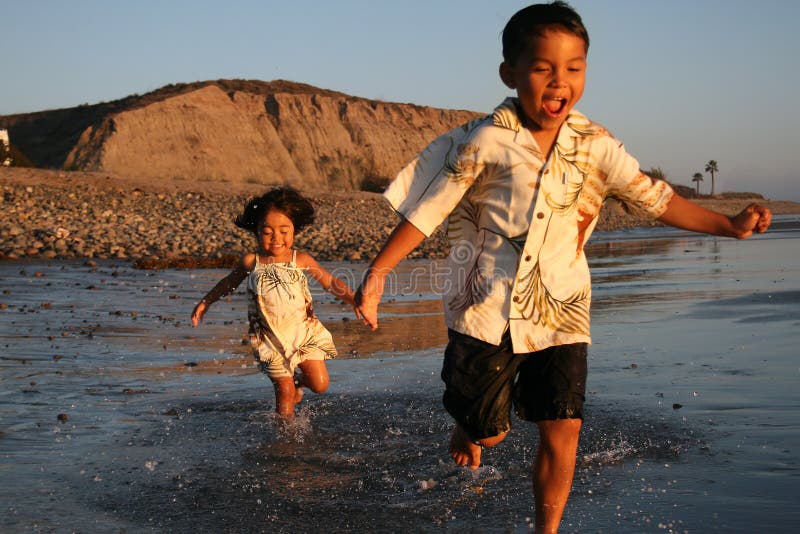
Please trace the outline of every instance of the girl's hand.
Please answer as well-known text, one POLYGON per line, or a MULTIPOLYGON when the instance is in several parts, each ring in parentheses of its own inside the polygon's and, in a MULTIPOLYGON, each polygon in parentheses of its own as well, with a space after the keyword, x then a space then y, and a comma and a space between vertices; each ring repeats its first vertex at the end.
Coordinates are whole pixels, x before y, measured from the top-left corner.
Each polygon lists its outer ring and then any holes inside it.
POLYGON ((201 300, 196 306, 193 311, 191 317, 193 327, 197 327, 202 320, 205 314, 208 309, 208 305, 205 300, 201 300))
POLYGON ((196 306, 193 311, 191 316, 192 324, 195 328, 202 321, 205 314, 212 303, 217 302, 220 298, 233 292, 248 275, 255 265, 255 254, 249 253, 243 256, 237 266, 227 275, 214 286, 196 306))

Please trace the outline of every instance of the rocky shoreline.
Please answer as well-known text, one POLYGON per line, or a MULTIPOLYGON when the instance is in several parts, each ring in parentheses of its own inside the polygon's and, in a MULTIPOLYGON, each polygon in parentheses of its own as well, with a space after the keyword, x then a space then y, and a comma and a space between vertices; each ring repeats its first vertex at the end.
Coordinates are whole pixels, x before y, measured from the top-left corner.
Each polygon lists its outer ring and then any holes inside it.
MULTIPOLYGON (((0 260, 94 258, 103 259, 112 258, 129 260, 144 268, 178 267, 186 268, 228 266, 253 246, 252 237, 232 224, 232 220, 247 199, 268 189, 268 184, 233 185, 224 183, 138 182, 100 173, 71 173, 33 169, 0 169, 0 260)), ((373 258, 399 219, 380 195, 366 192, 308 193, 317 208, 317 222, 296 237, 297 247, 307 251, 320 261, 364 261, 373 258)), ((597 230, 609 230, 654 223, 637 219, 612 206, 603 210, 597 230)), ((413 253, 411 257, 426 258, 442 257, 447 249, 444 233, 441 227, 413 253)), ((729 214, 736 212, 749 203, 749 199, 721 200, 699 200, 707 206, 729 214)), ((775 213, 800 213, 800 203, 765 201, 775 213)))

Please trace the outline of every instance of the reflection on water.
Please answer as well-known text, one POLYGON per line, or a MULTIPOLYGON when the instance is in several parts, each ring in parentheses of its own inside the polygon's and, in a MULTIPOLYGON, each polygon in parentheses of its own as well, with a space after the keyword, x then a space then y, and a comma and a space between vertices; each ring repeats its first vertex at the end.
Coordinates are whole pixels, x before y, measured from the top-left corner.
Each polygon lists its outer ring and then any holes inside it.
POLYGON ((789 290, 785 291, 774 291, 767 293, 754 293, 710 300, 699 305, 687 317, 692 318, 730 318, 736 322, 749 323, 755 323, 775 321, 788 322, 794 322, 796 326, 800 320, 800 290, 789 290), (731 316, 731 309, 736 309, 735 317, 731 316))
MULTIPOLYGON (((447 529, 488 532, 527 532, 531 526, 530 466, 537 446, 534 427, 519 422, 503 445, 485 452, 483 467, 476 472, 453 467, 445 451, 451 423, 440 404, 439 364, 446 336, 436 287, 424 274, 437 270, 429 262, 404 262, 381 310, 381 329, 370 333, 347 309, 322 292, 315 292, 315 310, 334 335, 341 357, 329 363, 332 385, 326 395, 306 395, 297 422, 284 428, 273 419, 273 389, 255 367, 244 343, 246 303, 241 291, 213 307, 203 328, 191 329, 188 318, 195 301, 224 271, 138 271, 123 263, 105 262, 95 268, 77 262, 0 264, 0 454, 2 525, 4 531, 318 531, 429 531, 447 529)), ((800 486, 796 348, 800 295, 797 221, 778 220, 775 233, 742 242, 678 234, 662 228, 600 236, 588 249, 593 271, 593 333, 587 413, 573 493, 563 531, 756 531, 768 521, 773 532, 794 532, 800 517, 790 504, 800 486)), ((331 264, 331 268, 360 280, 364 264, 331 264)))

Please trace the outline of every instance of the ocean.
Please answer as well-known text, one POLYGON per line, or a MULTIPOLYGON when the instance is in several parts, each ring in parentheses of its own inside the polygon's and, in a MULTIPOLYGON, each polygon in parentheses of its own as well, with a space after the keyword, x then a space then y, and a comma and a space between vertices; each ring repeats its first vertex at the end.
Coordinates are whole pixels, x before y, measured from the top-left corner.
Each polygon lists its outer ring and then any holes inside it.
MULTIPOLYGON (((529 532, 533 527, 531 468, 537 445, 535 426, 518 420, 502 445, 484 451, 482 467, 475 471, 454 466, 446 451, 452 425, 441 404, 440 366, 446 335, 436 283, 438 261, 409 260, 401 264, 384 299, 377 333, 355 321, 351 310, 315 288, 315 310, 334 336, 341 355, 328 363, 332 386, 322 396, 307 392, 293 424, 275 420, 273 386, 256 368, 245 344, 246 302, 243 289, 212 307, 203 326, 192 329, 189 317, 195 303, 225 270, 137 270, 125 261, 74 261, 0 262, 0 529, 4 532, 402 532, 529 532)), ((562 523, 562 532, 796 532, 800 527, 800 462, 800 216, 777 216, 770 232, 744 241, 696 235, 661 227, 595 234, 587 248, 593 273, 592 335, 586 413, 573 489, 562 523)), ((366 263, 327 263, 326 267, 355 284, 366 263)))

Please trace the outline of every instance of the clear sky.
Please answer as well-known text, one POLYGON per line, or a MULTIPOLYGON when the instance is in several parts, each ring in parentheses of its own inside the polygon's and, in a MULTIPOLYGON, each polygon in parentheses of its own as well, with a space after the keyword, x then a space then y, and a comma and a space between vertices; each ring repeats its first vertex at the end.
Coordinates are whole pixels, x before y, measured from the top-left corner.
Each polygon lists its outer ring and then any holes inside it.
MULTIPOLYGON (((0 0, 0 114, 36 111, 118 99, 133 93, 145 93, 167 84, 220 78, 287 79, 366 98, 488 112, 509 93, 496 74, 501 55, 500 33, 509 16, 529 3, 511 0, 289 0, 275 1, 139 0, 121 3, 104 0, 0 0)), ((701 192, 710 190, 710 178, 703 169, 709 159, 718 161, 717 191, 753 191, 774 199, 800 200, 800 110, 796 101, 800 86, 800 0, 574 0, 570 3, 581 13, 591 37, 587 89, 577 108, 618 136, 644 168, 660 167, 673 182, 690 186, 693 173, 704 173, 701 192)))

